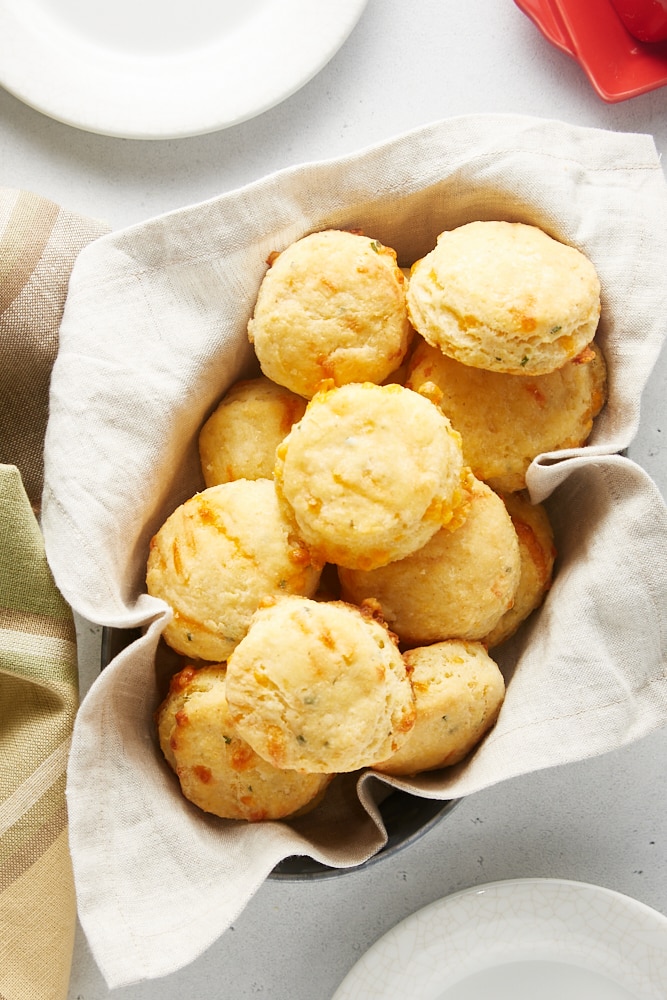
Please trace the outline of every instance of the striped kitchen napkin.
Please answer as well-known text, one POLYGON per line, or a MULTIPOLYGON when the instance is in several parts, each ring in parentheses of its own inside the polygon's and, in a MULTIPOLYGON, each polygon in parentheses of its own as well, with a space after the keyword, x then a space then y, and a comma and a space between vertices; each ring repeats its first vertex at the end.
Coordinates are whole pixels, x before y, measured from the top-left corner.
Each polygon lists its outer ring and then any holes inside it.
POLYGON ((0 187, 0 463, 16 464, 20 469, 25 489, 35 509, 41 505, 43 466, 43 445, 48 413, 48 395, 51 371, 58 347, 58 333, 65 302, 71 269, 81 248, 109 229, 106 225, 65 209, 44 197, 30 192, 0 187))
POLYGON ((75 923, 74 896, 68 846, 64 784, 72 724, 78 703, 76 642, 72 613, 54 586, 45 557, 41 533, 16 466, 1 465, 0 470, 0 996, 4 998, 57 998, 66 995, 75 923))
POLYGON ((77 650, 73 615, 55 585, 46 559, 41 531, 35 513, 40 508, 43 472, 43 445, 51 370, 58 349, 58 334, 72 264, 81 249, 107 227, 65 210, 36 194, 0 189, 0 1000, 62 1000, 67 994, 75 926, 75 899, 68 843, 65 777, 72 727, 78 704, 77 650))

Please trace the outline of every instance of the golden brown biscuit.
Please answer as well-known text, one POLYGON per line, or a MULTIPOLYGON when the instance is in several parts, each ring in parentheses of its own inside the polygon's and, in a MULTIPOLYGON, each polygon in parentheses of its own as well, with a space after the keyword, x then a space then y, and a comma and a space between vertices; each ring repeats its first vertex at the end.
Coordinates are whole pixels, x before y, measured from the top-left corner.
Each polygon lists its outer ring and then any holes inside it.
POLYGON ((343 599, 358 604, 366 600, 376 600, 388 625, 405 646, 417 646, 452 638, 479 640, 489 632, 512 605, 520 575, 520 559, 517 535, 503 502, 487 485, 475 480, 471 503, 465 522, 453 531, 441 530, 419 550, 406 558, 369 572, 339 568, 343 599))
POLYGON ((239 479, 271 478, 273 474, 276 447, 289 431, 293 423, 300 419, 305 410, 305 399, 263 377, 237 382, 228 391, 201 429, 199 437, 199 450, 204 481, 207 487, 239 479))
POLYGON ((536 226, 498 221, 473 222, 439 235, 436 247, 413 266, 406 296, 411 322, 426 341, 465 365, 512 374, 538 375, 553 371, 581 353, 594 337, 600 313, 600 285, 594 266, 581 252, 553 239, 536 226))
POLYGON ((201 809, 222 818, 251 821, 278 819, 289 816, 318 800, 330 781, 330 775, 300 773, 276 768, 258 756, 236 731, 231 719, 225 693, 225 665, 197 667, 187 666, 173 677, 168 694, 156 714, 159 742, 165 758, 178 777, 184 796, 201 809))
POLYGON ((152 539, 147 568, 147 592, 166 601, 173 609, 173 618, 163 632, 165 641, 177 651, 189 657, 223 662, 245 634, 254 611, 267 598, 294 593, 311 595, 317 588, 320 569, 312 564, 309 554, 280 509, 272 480, 236 480, 206 489, 180 506, 167 520, 152 539))
POLYGON ((446 356, 440 349, 421 341, 417 345, 411 359, 405 385, 417 391, 433 382, 443 395, 439 405, 461 435, 464 460, 476 476, 500 491, 513 491, 525 488, 525 474, 532 460, 541 453, 582 446, 589 437, 595 417, 603 406, 606 396, 606 366, 600 349, 593 343, 580 355, 554 372, 540 376, 510 375, 471 367, 446 356))
POLYGON ((309 403, 305 415, 278 447, 275 476, 278 493, 293 517, 297 529, 319 561, 368 570, 400 558, 419 548, 443 526, 460 517, 468 496, 459 437, 441 411, 426 398, 399 385, 378 386, 370 383, 353 384, 319 392, 309 403))
POLYGON ((545 506, 538 504, 533 505, 526 493, 517 492, 501 495, 509 512, 519 540, 521 563, 521 572, 513 607, 505 613, 491 632, 483 640, 489 649, 507 640, 534 610, 540 606, 551 584, 556 553, 552 528, 545 506))
POLYGON ((389 759, 376 765, 376 770, 396 776, 409 775, 458 763, 473 749, 495 722, 504 699, 505 687, 503 675, 482 644, 450 640, 408 651, 404 656, 411 678, 415 695, 416 715, 415 724, 403 746, 389 759))
POLYGON ((279 767, 320 773, 349 772, 386 758, 401 746, 414 722, 414 698, 404 663, 392 636, 382 623, 341 602, 325 603, 294 597, 281 599, 273 606, 258 610, 247 634, 228 660, 227 696, 235 727, 259 755, 279 767))
POLYGON ((307 398, 312 397, 324 379, 340 385, 355 381, 381 382, 400 365, 413 332, 407 318, 403 274, 397 265, 395 252, 372 239, 352 232, 328 230, 301 238, 275 257, 261 284, 253 316, 248 325, 248 333, 263 371, 270 379, 307 398))

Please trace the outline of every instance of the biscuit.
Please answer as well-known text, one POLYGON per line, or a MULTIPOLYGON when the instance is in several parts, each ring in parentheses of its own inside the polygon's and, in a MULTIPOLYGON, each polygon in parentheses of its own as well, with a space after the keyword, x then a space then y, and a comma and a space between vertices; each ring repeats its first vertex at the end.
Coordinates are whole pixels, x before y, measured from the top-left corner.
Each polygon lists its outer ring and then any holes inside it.
POLYGON ((354 568, 371 569, 401 558, 421 547, 441 527, 462 517, 468 494, 459 436, 436 405, 419 394, 398 385, 378 386, 368 382, 320 391, 310 402, 304 415, 278 447, 275 477, 278 494, 290 512, 298 531, 318 560, 354 568))
POLYGON ((522 491, 502 495, 518 536, 521 561, 521 572, 513 606, 502 617, 494 628, 483 639, 488 648, 493 648, 511 637, 531 613, 540 606, 551 584, 556 553, 552 528, 544 505, 531 503, 528 495, 522 491))
POLYGON ((414 697, 404 662, 394 639, 383 624, 342 602, 326 603, 290 596, 257 611, 247 634, 228 659, 227 696, 236 729, 260 756, 278 767, 317 773, 350 772, 392 755, 404 741, 414 722, 414 697))
POLYGON ((258 756, 236 731, 231 719, 225 693, 225 670, 223 664, 199 667, 187 666, 173 677, 168 694, 156 713, 159 742, 165 758, 178 777, 183 795, 197 807, 218 817, 252 822, 285 818, 317 802, 331 779, 330 775, 300 773, 276 768, 258 756))
POLYGON ((435 248, 413 266, 406 295, 411 322, 426 341, 463 364, 516 375, 540 375, 555 370, 581 353, 594 337, 600 314, 600 283, 593 264, 577 249, 557 241, 536 227, 519 223, 492 221, 470 223, 439 235, 435 248))
POLYGON ((239 479, 273 478, 276 447, 289 431, 293 423, 300 419, 305 410, 306 400, 263 377, 237 382, 230 388, 201 429, 198 442, 203 477, 207 487, 239 479))
POLYGON ((518 538, 503 501, 485 483, 475 480, 468 514, 463 524, 452 531, 440 530, 419 550, 406 558, 369 572, 339 568, 342 598, 356 604, 369 600, 377 601, 387 624, 405 646, 418 646, 453 638, 479 640, 489 632, 512 605, 520 576, 520 559, 518 538))
POLYGON ((404 656, 411 678, 415 695, 416 717, 415 724, 403 746, 388 760, 375 765, 376 770, 396 776, 408 776, 458 763, 474 748, 496 720, 504 699, 505 685, 502 673, 482 644, 450 640, 407 651, 404 656))
POLYGON ((248 325, 248 334, 264 374, 274 381, 307 398, 311 398, 325 379, 339 385, 355 381, 381 382, 400 365, 411 338, 412 330, 407 317, 403 273, 397 265, 395 252, 377 241, 353 232, 328 230, 303 237, 275 256, 260 286, 253 316, 248 325))
POLYGON ((461 364, 422 340, 417 345, 411 359, 405 385, 417 391, 433 382, 442 394, 439 404, 461 435, 464 460, 476 477, 483 480, 497 490, 512 491, 525 488, 525 474, 533 459, 541 453, 583 446, 590 435, 594 420, 604 404, 606 396, 606 367, 600 348, 594 342, 580 355, 552 373, 534 376, 503 374, 461 364))
POLYGON ((298 593, 310 596, 317 588, 321 568, 313 565, 305 547, 283 515, 271 480, 236 480, 206 489, 181 505, 165 522, 151 541, 146 577, 148 593, 165 601, 173 609, 173 616, 163 632, 164 640, 178 652, 190 658, 224 662, 245 633, 253 613, 263 600, 284 594, 298 593))

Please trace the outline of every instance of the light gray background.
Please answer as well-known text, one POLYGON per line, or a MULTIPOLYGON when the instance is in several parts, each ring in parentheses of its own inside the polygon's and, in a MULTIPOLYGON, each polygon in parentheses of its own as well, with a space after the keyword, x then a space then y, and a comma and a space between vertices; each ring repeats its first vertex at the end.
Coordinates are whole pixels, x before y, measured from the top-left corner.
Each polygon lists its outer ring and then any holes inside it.
MULTIPOLYGON (((222 132, 183 140, 144 142, 88 134, 52 121, 0 89, 0 184, 34 190, 72 209, 105 220, 115 229, 214 196, 293 163, 341 155, 442 117, 479 112, 520 112, 589 126, 653 134, 660 153, 667 152, 667 88, 612 106, 600 101, 575 61, 552 48, 510 0, 372 0, 343 48, 311 82, 285 102, 255 119, 222 132)), ((535 876, 575 879, 602 885, 630 895, 667 914, 667 812, 665 804, 666 729, 631 747, 596 759, 511 781, 463 801, 441 825, 389 863, 315 884, 266 883, 225 936, 195 963, 167 979, 114 991, 119 1000, 175 1000, 184 996, 201 1000, 245 1000, 258 996, 279 1000, 327 1000, 364 950, 394 924, 429 902, 465 887, 501 879, 535 876)), ((664 448, 667 359, 664 351, 644 396, 642 426, 630 453, 667 492, 667 465, 664 448)), ((110 995, 79 932, 68 1000, 99 1000, 110 995)), ((97 628, 82 621, 79 632, 82 685, 84 691, 98 672, 100 635, 97 628)))

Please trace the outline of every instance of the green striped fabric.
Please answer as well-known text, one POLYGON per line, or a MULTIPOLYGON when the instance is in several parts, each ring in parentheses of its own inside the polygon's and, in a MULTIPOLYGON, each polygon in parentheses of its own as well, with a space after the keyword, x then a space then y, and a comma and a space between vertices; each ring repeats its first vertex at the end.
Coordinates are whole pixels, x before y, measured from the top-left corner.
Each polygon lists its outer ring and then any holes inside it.
POLYGON ((74 905, 71 870, 66 849, 66 817, 64 781, 72 725, 78 702, 76 641, 71 611, 57 592, 46 561, 41 534, 17 467, 0 465, 0 997, 65 997, 74 930, 74 905), (36 868, 49 859, 44 879, 35 884, 36 868))
POLYGON ((75 898, 67 836, 65 778, 72 727, 78 704, 77 646, 72 613, 55 586, 46 558, 36 512, 40 507, 43 471, 43 442, 47 419, 50 375, 58 347, 58 332, 72 266, 82 247, 105 231, 105 226, 65 210, 36 194, 0 188, 0 1000, 63 1000, 67 996, 76 918, 75 898))

